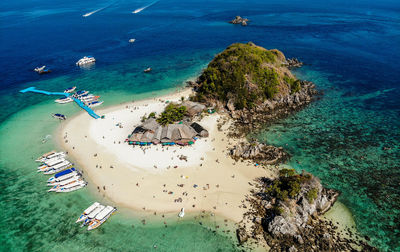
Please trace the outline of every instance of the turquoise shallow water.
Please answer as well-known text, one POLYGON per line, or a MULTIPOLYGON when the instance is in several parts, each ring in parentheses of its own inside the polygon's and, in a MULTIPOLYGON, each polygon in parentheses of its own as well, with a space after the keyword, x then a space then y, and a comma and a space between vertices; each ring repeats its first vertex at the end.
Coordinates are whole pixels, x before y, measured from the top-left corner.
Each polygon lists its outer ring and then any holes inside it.
POLYGON ((400 247, 400 236, 399 221, 400 211, 397 205, 400 200, 399 179, 400 173, 399 166, 400 154, 399 145, 400 141, 398 112, 390 109, 383 109, 377 110, 365 109, 373 99, 377 99, 383 103, 394 89, 387 89, 371 92, 356 96, 339 89, 329 80, 330 75, 304 68, 298 72, 298 76, 315 82, 320 90, 324 91, 322 98, 303 110, 287 119, 280 121, 258 134, 260 140, 277 146, 281 146, 288 150, 292 156, 289 164, 299 170, 307 170, 319 177, 326 186, 340 190, 342 194, 338 199, 351 209, 357 225, 357 229, 363 234, 371 235, 373 244, 384 247, 384 244, 390 244, 389 250, 395 250, 400 247))

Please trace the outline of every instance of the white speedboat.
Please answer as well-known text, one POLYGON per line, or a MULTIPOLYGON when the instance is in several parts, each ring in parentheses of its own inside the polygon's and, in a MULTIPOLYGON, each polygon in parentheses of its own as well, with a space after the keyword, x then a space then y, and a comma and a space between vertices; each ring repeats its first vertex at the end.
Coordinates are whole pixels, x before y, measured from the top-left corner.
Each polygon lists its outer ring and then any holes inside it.
POLYGON ((63 152, 58 152, 52 151, 50 152, 45 154, 40 157, 35 161, 39 162, 43 162, 42 163, 47 161, 51 159, 58 158, 63 158, 67 155, 63 152))
POLYGON ((148 68, 147 68, 143 71, 146 73, 148 73, 152 71, 152 68, 150 67, 148 68))
POLYGON ((54 181, 50 183, 47 184, 47 186, 53 186, 51 187, 58 186, 63 186, 68 184, 72 182, 82 180, 82 178, 80 174, 78 173, 69 173, 72 174, 69 178, 58 181, 54 181))
POLYGON ((90 56, 85 56, 82 58, 77 62, 76 61, 76 65, 80 66, 83 65, 93 63, 96 61, 94 57, 90 56))
POLYGON ((100 105, 105 101, 93 101, 86 104, 88 105, 86 106, 91 107, 95 107, 100 105))
POLYGON ((96 228, 103 224, 117 209, 111 206, 107 206, 105 209, 98 214, 96 216, 93 220, 89 223, 88 230, 91 230, 96 228))
POLYGON ((100 203, 96 202, 94 203, 85 210, 83 212, 80 216, 76 221, 76 223, 83 221, 87 219, 88 215, 100 206, 100 203))
POLYGON ((56 103, 63 104, 68 103, 73 101, 73 99, 69 97, 67 97, 65 98, 56 99, 55 101, 56 103))
POLYGON ((53 166, 57 164, 65 161, 65 158, 61 156, 57 157, 55 157, 51 159, 46 160, 42 165, 38 166, 38 170, 41 169, 46 168, 44 167, 49 167, 53 166))
POLYGON ((51 186, 53 187, 49 189, 48 192, 55 191, 57 191, 59 189, 64 188, 69 185, 74 184, 80 184, 85 181, 79 176, 77 177, 73 177, 69 179, 59 182, 59 184, 57 185, 51 186))
POLYGON ((132 38, 133 39, 129 39, 129 43, 134 43, 136 39, 132 38))
POLYGON ((75 91, 76 90, 76 86, 72 86, 74 87, 70 87, 64 90, 64 93, 71 93, 75 91))
POLYGON ((183 207, 178 215, 179 218, 183 218, 185 214, 184 209, 183 207))
POLYGON ((46 69, 46 66, 41 66, 43 67, 37 67, 33 70, 36 72, 40 74, 50 73, 51 71, 50 69, 46 69))
POLYGON ((56 153, 56 151, 52 150, 54 151, 51 151, 42 155, 42 156, 39 157, 34 161, 39 162, 43 162, 41 161, 47 159, 47 157, 56 153))
POLYGON ((58 172, 72 167, 72 165, 69 161, 65 160, 65 161, 61 163, 54 166, 50 167, 44 171, 44 174, 49 175, 49 174, 53 174, 58 172))
POLYGON ((105 206, 100 204, 99 206, 90 213, 87 216, 87 217, 84 222, 81 226, 83 226, 88 225, 91 221, 92 220, 102 211, 105 209, 105 206))
POLYGON ((79 181, 77 181, 61 187, 56 190, 56 192, 62 193, 65 192, 71 192, 82 188, 86 186, 87 184, 88 183, 83 180, 79 181))

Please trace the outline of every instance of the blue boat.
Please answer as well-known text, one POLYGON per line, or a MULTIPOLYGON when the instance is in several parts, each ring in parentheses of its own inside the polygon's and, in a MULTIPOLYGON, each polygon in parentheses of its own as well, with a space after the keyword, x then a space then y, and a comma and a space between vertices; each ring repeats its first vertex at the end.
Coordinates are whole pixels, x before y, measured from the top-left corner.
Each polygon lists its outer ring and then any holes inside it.
POLYGON ((55 118, 62 120, 66 120, 66 116, 62 114, 57 113, 55 114, 51 115, 55 118))
POLYGON ((66 170, 65 170, 55 174, 54 177, 57 178, 64 175, 68 174, 74 171, 76 171, 76 170, 75 168, 71 168, 66 170))

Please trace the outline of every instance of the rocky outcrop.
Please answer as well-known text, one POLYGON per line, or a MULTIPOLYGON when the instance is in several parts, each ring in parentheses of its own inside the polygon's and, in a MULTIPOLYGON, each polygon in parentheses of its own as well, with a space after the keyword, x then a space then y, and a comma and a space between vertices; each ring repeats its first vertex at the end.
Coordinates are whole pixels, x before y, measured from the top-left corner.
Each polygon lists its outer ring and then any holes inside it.
MULTIPOLYGON (((251 206, 247 214, 245 214, 245 219, 239 227, 242 231, 250 229, 253 239, 263 239, 268 245, 271 251, 353 251, 355 246, 370 251, 376 251, 368 245, 362 242, 357 237, 351 238, 342 238, 336 230, 338 228, 331 222, 318 218, 324 213, 333 206, 339 194, 337 191, 324 188, 320 183, 319 179, 304 171, 299 175, 292 169, 282 169, 279 173, 279 177, 273 180, 266 178, 261 178, 257 186, 257 191, 253 191, 253 195, 247 199, 251 206), (246 223, 251 223, 252 227, 246 227, 246 223)), ((249 237, 244 234, 241 233, 242 237, 249 237)))
POLYGON ((234 24, 241 24, 243 26, 247 26, 247 24, 249 21, 248 19, 240 17, 241 16, 236 16, 235 19, 234 19, 230 21, 229 22, 229 23, 234 24))
POLYGON ((288 68, 297 68, 303 66, 303 62, 300 61, 296 58, 288 58, 287 60, 286 58, 286 63, 285 63, 288 68))
POLYGON ((277 164, 283 162, 289 158, 289 155, 280 147, 271 146, 255 141, 250 143, 244 142, 239 143, 233 147, 230 151, 232 158, 236 160, 241 159, 250 159, 260 164, 277 164))
POLYGON ((226 103, 226 111, 236 121, 237 130, 231 135, 242 136, 252 131, 254 131, 273 123, 277 119, 283 118, 288 116, 294 112, 298 111, 314 100, 318 93, 313 83, 308 81, 301 81, 301 87, 299 91, 292 94, 282 95, 271 100, 267 100, 250 109, 246 108, 240 110, 236 110, 232 103, 226 103))

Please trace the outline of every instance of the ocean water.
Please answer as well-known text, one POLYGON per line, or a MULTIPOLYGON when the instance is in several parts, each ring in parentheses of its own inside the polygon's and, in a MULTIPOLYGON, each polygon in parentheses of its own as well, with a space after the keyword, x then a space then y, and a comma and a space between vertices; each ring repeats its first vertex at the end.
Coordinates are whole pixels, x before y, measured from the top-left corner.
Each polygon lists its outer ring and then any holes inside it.
POLYGON ((55 105, 54 98, 36 94, 22 94, 17 91, 30 86, 57 91, 73 85, 100 95, 106 106, 175 91, 184 85, 185 80, 196 76, 217 53, 232 43, 251 41, 267 48, 278 48, 290 57, 298 57, 308 64, 295 72, 298 76, 315 82, 324 95, 304 110, 257 133, 260 140, 286 148, 293 156, 289 164, 300 170, 305 169, 320 177, 325 186, 342 191, 340 199, 353 213, 359 234, 369 236, 372 244, 385 251, 398 251, 400 247, 400 176, 399 171, 400 109, 399 72, 396 62, 400 56, 400 4, 396 1, 271 1, 201 1, 160 0, 137 14, 130 12, 153 3, 149 1, 59 1, 17 1, 5 0, 0 3, 0 166, 1 251, 45 251, 57 249, 64 251, 120 250, 129 251, 148 251, 156 248, 161 251, 233 251, 238 250, 231 236, 200 225, 192 218, 172 223, 166 228, 156 221, 144 226, 140 223, 141 218, 132 216, 124 208, 100 228, 89 233, 74 224, 75 218, 94 200, 106 200, 86 189, 63 195, 46 193, 45 177, 36 173, 33 158, 55 147, 52 134, 59 124, 49 114, 58 112, 70 116, 81 111, 74 105, 55 105), (82 69, 75 66, 75 62, 85 55, 93 55, 98 60, 92 68, 82 69), (241 15, 253 20, 248 27, 234 26, 226 23, 236 15, 241 15), (45 76, 36 75, 31 69, 45 64, 54 72, 45 76), (144 74, 142 70, 150 66, 154 69, 151 74, 144 74), (81 15, 100 10, 85 18, 81 15), (131 44, 127 41, 135 37, 136 42, 131 44))

